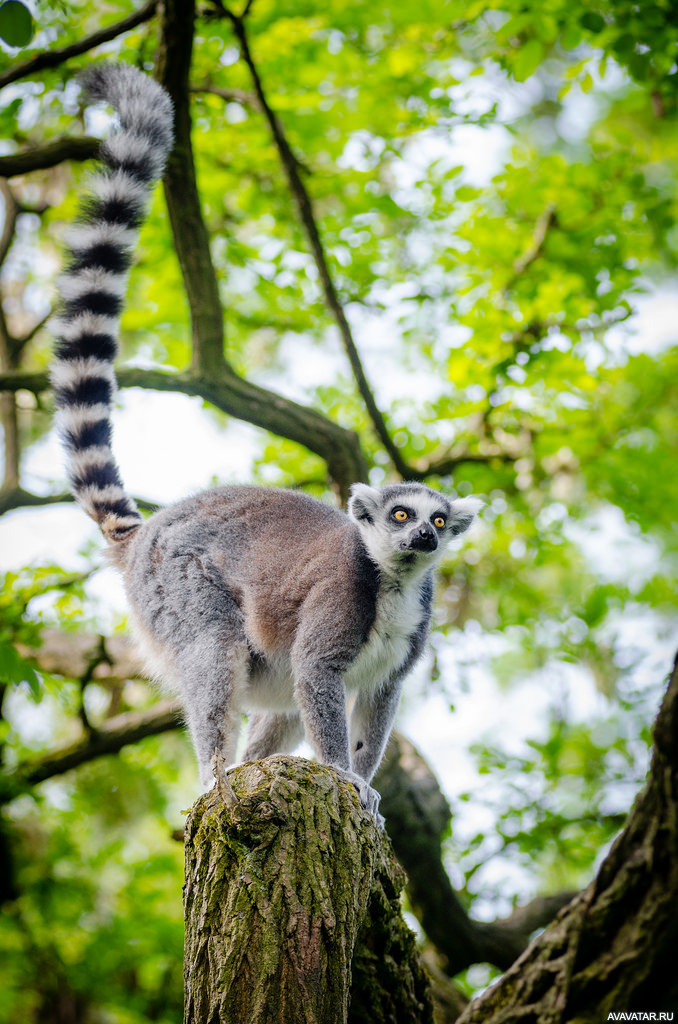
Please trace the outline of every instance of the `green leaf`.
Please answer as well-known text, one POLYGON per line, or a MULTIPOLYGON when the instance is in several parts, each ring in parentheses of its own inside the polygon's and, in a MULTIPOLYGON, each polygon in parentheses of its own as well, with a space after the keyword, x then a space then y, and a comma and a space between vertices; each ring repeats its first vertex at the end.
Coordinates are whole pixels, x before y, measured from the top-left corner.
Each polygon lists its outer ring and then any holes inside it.
POLYGON ((582 34, 578 26, 574 23, 570 23, 564 27, 561 37, 561 44, 565 50, 570 50, 574 49, 581 44, 582 38, 582 34))
POLYGON ((0 680, 15 685, 26 682, 35 698, 39 697, 39 678, 33 667, 24 660, 11 645, 3 644, 0 648, 0 680))
POLYGON ((513 74, 515 79, 520 82, 524 81, 532 75, 540 63, 543 57, 543 44, 537 39, 531 39, 518 51, 513 64, 513 74))
POLYGON ((33 34, 33 21, 29 10, 18 0, 8 0, 0 6, 0 37, 9 45, 13 47, 24 47, 31 41, 33 34))
POLYGON ((597 34, 601 32, 605 27, 606 23, 604 19, 598 12, 588 11, 581 16, 580 21, 581 25, 587 30, 597 34))

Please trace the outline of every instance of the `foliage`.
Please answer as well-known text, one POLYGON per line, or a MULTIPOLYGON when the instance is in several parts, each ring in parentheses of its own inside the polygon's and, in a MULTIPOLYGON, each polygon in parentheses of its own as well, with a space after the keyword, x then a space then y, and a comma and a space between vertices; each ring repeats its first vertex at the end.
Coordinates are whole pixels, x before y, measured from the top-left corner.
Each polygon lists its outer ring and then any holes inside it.
POLYGON ((5 0, 0 6, 0 38, 11 47, 24 47, 30 43, 33 33, 33 22, 30 12, 26 6, 18 0, 5 0))
MULTIPOLYGON (((648 342, 678 265, 676 11, 672 2, 456 0, 454 5, 256 0, 246 24, 269 102, 281 120, 310 193, 329 265, 374 391, 403 460, 419 471, 445 457, 454 464, 427 480, 454 494, 480 493, 487 500, 480 529, 450 554, 439 591, 433 689, 458 706, 470 701, 482 676, 494 701, 523 692, 530 723, 492 736, 478 729, 468 758, 479 774, 459 792, 451 848, 470 908, 486 915, 542 888, 584 884, 620 822, 646 766, 648 733, 676 611, 675 455, 678 445, 676 333, 648 342), (590 715, 575 712, 564 697, 576 680, 596 707, 590 715), (647 664, 661 668, 646 686, 647 664)), ((185 742, 168 735, 82 768, 16 801, 7 809, 21 895, 0 930, 4 1020, 39 1018, 59 985, 113 1022, 178 1019, 180 846, 168 838, 192 783, 185 742)), ((228 20, 204 16, 198 23, 192 79, 197 176, 224 308, 227 358, 246 377, 313 406, 360 435, 375 484, 395 477, 344 361, 285 178, 228 20)), ((110 712, 115 696, 100 683, 40 675, 14 647, 37 648, 44 625, 97 630, 103 614, 87 583, 55 568, 28 567, 8 575, 0 603, 0 680, 6 687, 2 736, 7 766, 78 733, 83 699, 99 722, 110 712)), ((19 232, 2 277, 5 314, 17 335, 45 316, 63 227, 71 218, 85 170, 60 166, 14 180, 19 232)), ((181 370, 191 361, 187 305, 160 195, 143 232, 123 323, 123 359, 181 370)), ((21 151, 69 135, 105 131, 103 116, 80 118, 72 80, 75 69, 103 55, 95 51, 6 88, 0 107, 1 132, 21 151)), ((250 460, 253 480, 298 486, 333 501, 323 461, 289 439, 262 434, 250 460)), ((100 7, 83 1, 40 8, 34 49, 67 45, 134 8, 125 1, 100 7)), ((20 391, 18 427, 25 465, 41 452, 50 409, 20 391)), ((156 28, 151 20, 105 46, 105 54, 135 63, 153 62, 156 28)), ((21 369, 45 369, 50 341, 41 329, 22 351, 21 369)), ((137 683, 125 685, 118 712, 145 705, 150 694, 137 683)), ((0 53, 0 74, 16 59, 0 53)))

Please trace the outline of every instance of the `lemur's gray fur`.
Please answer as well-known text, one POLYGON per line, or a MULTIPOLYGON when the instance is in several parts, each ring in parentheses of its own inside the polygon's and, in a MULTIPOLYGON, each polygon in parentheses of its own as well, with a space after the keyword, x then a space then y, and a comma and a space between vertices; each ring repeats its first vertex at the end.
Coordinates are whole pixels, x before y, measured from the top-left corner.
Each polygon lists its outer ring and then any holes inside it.
POLYGON ((391 485, 378 490, 361 483, 354 485, 347 515, 299 492, 248 486, 219 487, 168 507, 145 521, 122 485, 111 448, 111 410, 115 384, 113 362, 126 275, 149 192, 161 173, 172 142, 172 106, 161 87, 131 66, 102 65, 89 72, 84 83, 93 97, 108 100, 118 111, 121 126, 101 148, 103 168, 94 179, 91 196, 70 236, 70 258, 61 281, 62 313, 56 325, 58 341, 52 375, 72 492, 108 539, 112 558, 122 570, 138 637, 154 674, 163 685, 181 693, 205 788, 211 784, 210 761, 217 747, 228 764, 234 760, 241 712, 251 712, 245 761, 291 750, 305 734, 322 762, 335 767, 356 786, 364 805, 377 815, 379 797, 369 784, 379 764, 395 716, 402 680, 422 652, 430 621, 433 569, 447 540, 469 528, 480 503, 475 497, 452 501, 420 483, 391 485), (348 724, 347 696, 354 701, 348 724))

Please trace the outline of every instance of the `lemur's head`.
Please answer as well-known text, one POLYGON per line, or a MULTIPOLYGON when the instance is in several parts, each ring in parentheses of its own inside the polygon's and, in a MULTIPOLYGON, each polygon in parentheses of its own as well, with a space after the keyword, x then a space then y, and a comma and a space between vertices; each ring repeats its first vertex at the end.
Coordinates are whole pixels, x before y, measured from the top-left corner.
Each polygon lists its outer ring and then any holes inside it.
POLYGON ((348 507, 349 514, 357 523, 370 556, 384 569, 404 569, 408 566, 429 567, 439 556, 448 540, 468 530, 483 502, 475 496, 452 500, 424 485, 416 483, 403 483, 376 489, 364 484, 354 484, 351 489, 351 496, 348 507))

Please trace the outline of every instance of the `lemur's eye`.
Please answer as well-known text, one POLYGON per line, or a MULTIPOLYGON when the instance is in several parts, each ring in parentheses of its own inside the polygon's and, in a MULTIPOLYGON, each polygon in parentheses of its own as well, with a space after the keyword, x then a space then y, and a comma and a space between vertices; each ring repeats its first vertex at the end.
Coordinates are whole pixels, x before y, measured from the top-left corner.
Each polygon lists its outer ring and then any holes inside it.
POLYGON ((445 525, 446 521, 443 515, 436 515, 433 520, 434 525, 439 529, 442 529, 445 525))
POLYGON ((408 513, 403 509, 396 509, 393 513, 394 518, 400 522, 405 522, 408 518, 408 513))

